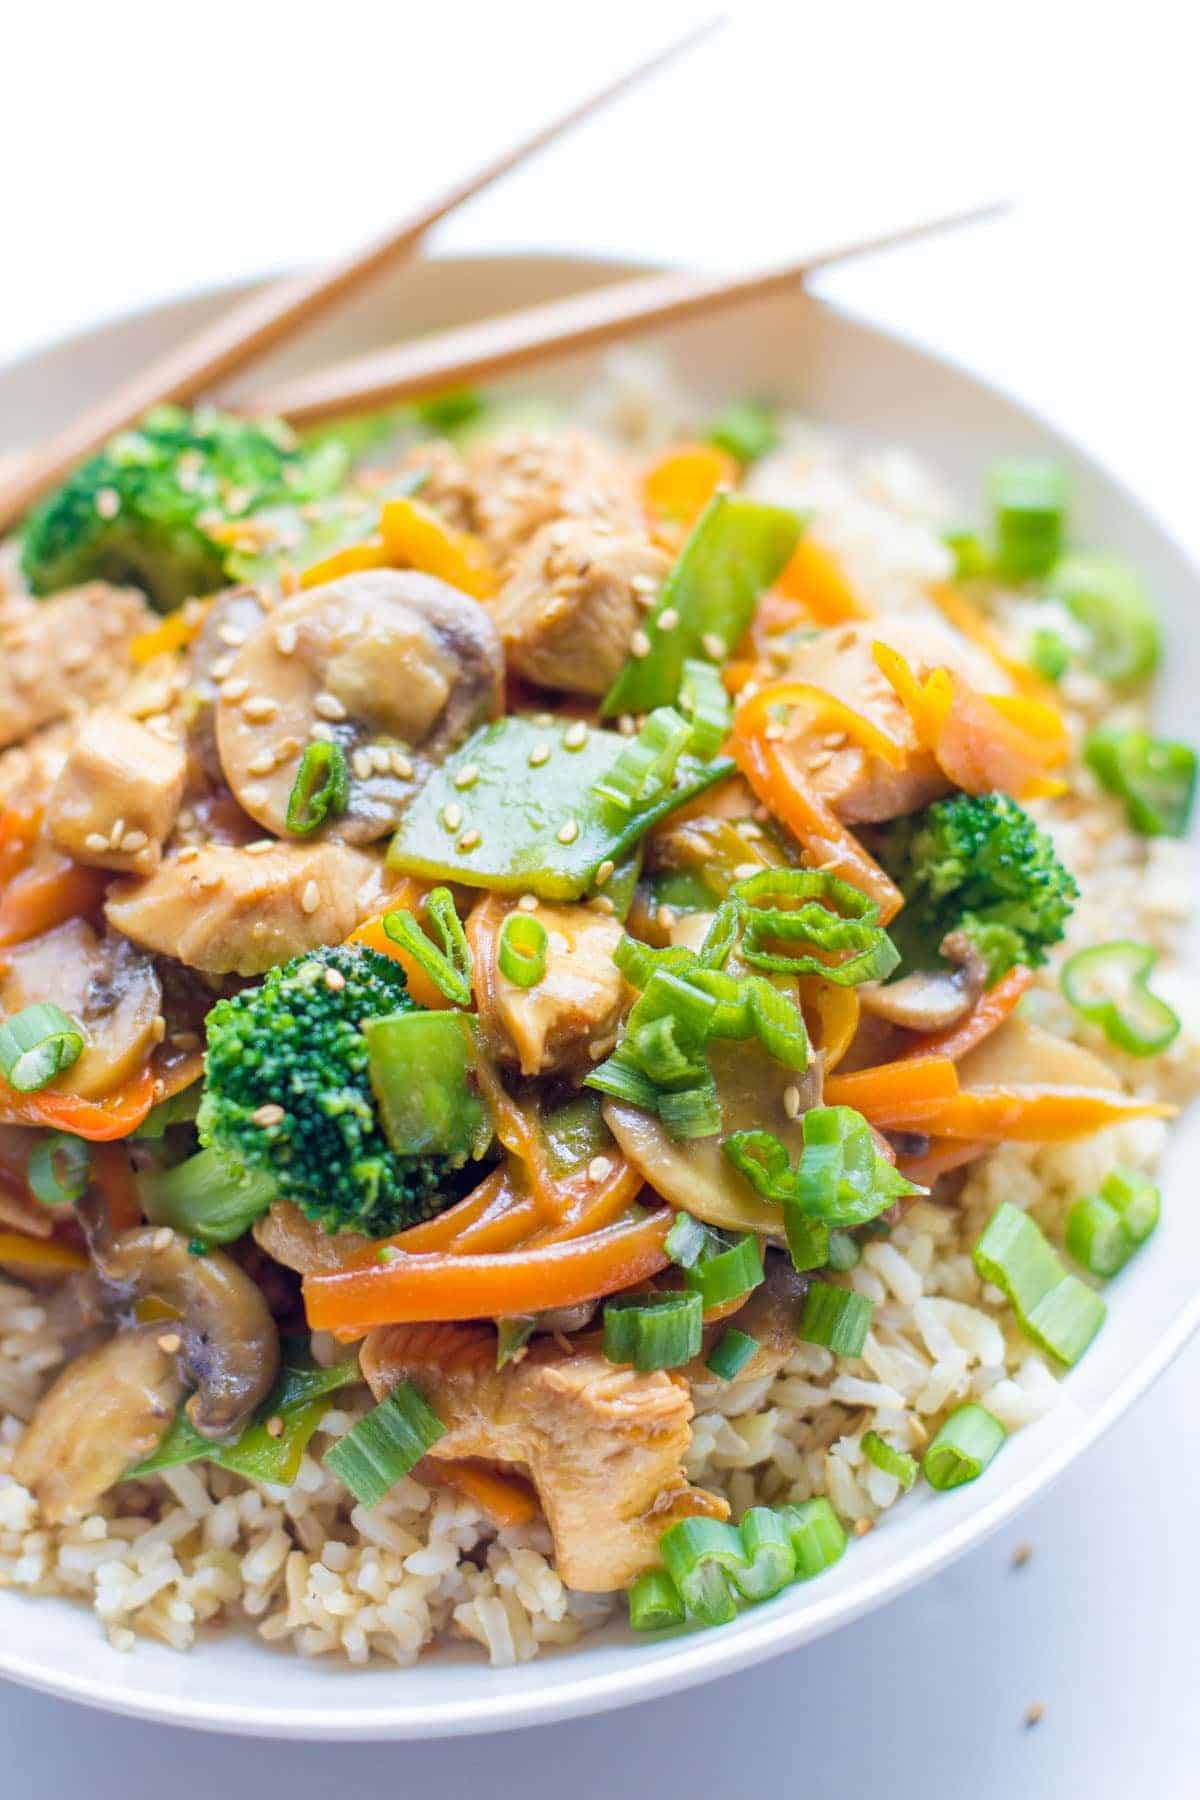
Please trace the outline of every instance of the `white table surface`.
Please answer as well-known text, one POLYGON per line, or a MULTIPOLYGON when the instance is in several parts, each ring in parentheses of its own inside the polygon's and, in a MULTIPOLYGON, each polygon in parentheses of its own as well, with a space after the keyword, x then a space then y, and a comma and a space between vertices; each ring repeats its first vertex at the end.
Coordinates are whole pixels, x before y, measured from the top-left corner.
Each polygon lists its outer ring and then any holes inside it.
MULTIPOLYGON (((939 347, 1032 400, 1117 468, 1199 552, 1195 428, 1198 404, 1194 71, 1183 8, 1149 0, 1114 17, 1074 4, 784 6, 740 5, 737 28, 679 73, 471 208, 438 235, 440 248, 583 247, 724 266, 785 254, 790 220, 855 222, 1006 191, 1023 200, 1008 222, 846 270, 821 282, 822 292, 939 347)), ((175 1799, 403 1795, 610 1796, 615 1786, 686 1796, 802 1792, 891 1800, 1107 1799, 1135 1791, 1182 1799, 1200 1790, 1200 1654, 1194 1620, 1200 1613, 1200 1440, 1194 1427, 1200 1345, 1192 1346, 1144 1403, 1015 1526, 888 1610, 746 1676, 607 1718, 443 1745, 320 1748, 205 1738, 105 1717, 0 1684, 0 1795, 109 1800, 165 1791, 175 1799)), ((524 0, 497 9, 445 0, 433 18, 373 0, 209 1, 201 11, 123 0, 90 9, 48 0, 7 22, 0 113, 4 219, 0 274, 0 361, 77 325, 182 289, 347 245, 497 141, 699 12, 692 4, 614 0, 594 12, 524 0)))

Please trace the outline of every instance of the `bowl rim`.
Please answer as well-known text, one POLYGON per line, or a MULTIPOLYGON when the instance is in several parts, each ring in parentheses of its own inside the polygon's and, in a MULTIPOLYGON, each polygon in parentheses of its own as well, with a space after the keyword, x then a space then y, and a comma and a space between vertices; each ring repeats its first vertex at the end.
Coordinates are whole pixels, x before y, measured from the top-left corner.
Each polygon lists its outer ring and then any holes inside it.
MULTIPOLYGON (((702 1630, 678 1637, 672 1655, 647 1663, 632 1678, 626 1667, 588 1673, 586 1648, 572 1655, 580 1670, 573 1680, 540 1692, 503 1692, 503 1671, 486 1671, 489 1692, 451 1694, 445 1701, 404 1702, 401 1686, 395 1701, 347 1710, 335 1703, 324 1717, 283 1717, 262 1702, 212 1701, 181 1693, 145 1693, 70 1669, 28 1668, 12 1643, 0 1641, 0 1676, 47 1694, 150 1722, 237 1735, 317 1741, 427 1740, 518 1729, 631 1706, 732 1674, 845 1626, 909 1590, 991 1536, 1103 1437, 1169 1366, 1200 1327, 1200 1290, 1182 1304, 1157 1339, 1101 1403, 1070 1418, 1056 1448, 943 1531, 912 1548, 845 1594, 811 1595, 802 1611, 768 1608, 742 1614, 736 1635, 702 1630)), ((894 348, 958 376, 978 392, 1018 413, 1022 423, 1056 439, 1080 469, 1101 478, 1161 541, 1188 575, 1200 582, 1200 567, 1156 510, 1051 416, 959 358, 934 349, 914 332, 881 326, 853 305, 831 300, 805 287, 805 300, 887 349, 894 348)), ((268 272, 233 282, 203 284, 100 319, 56 338, 32 344, 0 365, 0 389, 9 373, 84 346, 111 331, 191 303, 236 298, 275 278, 268 272)), ((419 258, 419 266, 574 265, 582 274, 603 272, 615 279, 655 267, 646 261, 532 248, 516 252, 502 248, 419 258)), ((77 1602, 59 1597, 57 1605, 75 1607, 77 1602)))

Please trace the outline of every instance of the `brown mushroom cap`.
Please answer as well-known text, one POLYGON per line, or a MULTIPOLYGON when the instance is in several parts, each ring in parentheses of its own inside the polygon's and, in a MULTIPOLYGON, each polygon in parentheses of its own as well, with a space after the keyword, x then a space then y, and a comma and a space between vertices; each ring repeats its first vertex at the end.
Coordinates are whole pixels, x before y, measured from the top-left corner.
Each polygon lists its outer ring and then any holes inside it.
POLYGON ((86 1046, 77 1061, 51 1085, 89 1099, 111 1092, 140 1070, 156 1041, 162 1006, 162 987, 150 959, 114 931, 99 935, 89 923, 77 919, 4 952, 5 969, 0 982, 0 1013, 12 1014, 35 1002, 56 1004, 82 1027, 86 1046))
POLYGON ((439 761, 502 704, 503 656, 496 628, 482 605, 440 580, 413 571, 381 570, 352 574, 297 595, 264 618, 237 650, 217 693, 217 743, 224 776, 244 810, 275 836, 286 836, 288 803, 303 750, 316 737, 327 737, 344 749, 351 774, 349 808, 326 829, 346 843, 368 843, 392 829, 414 793, 421 770, 439 761))

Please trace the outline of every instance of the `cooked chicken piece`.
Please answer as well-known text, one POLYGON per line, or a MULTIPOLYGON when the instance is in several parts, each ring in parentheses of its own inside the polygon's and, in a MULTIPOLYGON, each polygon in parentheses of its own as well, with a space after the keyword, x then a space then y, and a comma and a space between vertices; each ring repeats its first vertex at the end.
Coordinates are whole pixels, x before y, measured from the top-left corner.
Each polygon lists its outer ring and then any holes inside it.
POLYGON ((1017 1016, 1012 1016, 957 1065, 962 1087, 974 1089, 1010 1085, 1041 1085, 1110 1090, 1121 1086, 1114 1069, 1089 1050, 1017 1016))
POLYGON ((3 950, 3 971, 0 975, 0 1016, 9 1016, 35 1003, 55 1003, 82 1027, 86 1045, 76 1062, 49 1085, 89 1099, 112 1092, 142 1069, 161 1034, 162 986, 151 962, 130 943, 110 932, 101 936, 83 919, 73 919, 42 935, 3 950))
POLYGON ((872 645, 880 639, 903 654, 920 680, 939 667, 948 667, 973 685, 991 692, 1010 691, 1011 683, 990 658, 939 622, 884 619, 825 630, 795 647, 785 677, 823 689, 867 719, 904 748, 908 760, 900 771, 820 726, 787 739, 786 752, 804 768, 811 787, 848 824, 884 821, 917 810, 949 791, 950 786, 931 753, 920 748, 909 715, 873 658, 872 645))
POLYGON ((670 567, 670 558, 642 535, 616 535, 590 520, 568 518, 542 526, 519 554, 492 608, 511 667, 530 681, 545 687, 604 695, 627 657, 629 642, 641 616, 640 606, 652 602, 670 567))
POLYGON ((173 827, 183 792, 186 760, 182 745, 154 732, 114 708, 106 707, 90 712, 83 721, 47 804, 45 826, 52 841, 77 861, 97 867, 144 875, 151 873, 161 860, 162 846, 173 827))
POLYGON ((521 1359, 496 1370, 496 1332, 487 1325, 388 1326, 370 1333, 360 1354, 363 1372, 378 1400, 410 1376, 448 1430, 429 1453, 437 1461, 476 1457, 518 1466, 532 1478, 555 1541, 557 1570, 567 1586, 594 1592, 619 1590, 657 1561, 660 1537, 678 1518, 699 1512, 723 1518, 729 1510, 719 1498, 690 1486, 682 1469, 693 1410, 686 1380, 667 1372, 640 1373, 613 1365, 597 1350, 566 1351, 551 1339, 536 1340, 521 1359))
POLYGON ((479 603, 438 579, 413 571, 379 570, 349 575, 295 596, 274 609, 233 653, 230 671, 220 685, 217 709, 217 745, 224 775, 242 807, 262 826, 281 837, 286 834, 288 804, 302 751, 316 735, 330 737, 346 754, 350 779, 349 808, 329 823, 328 832, 349 843, 370 843, 392 829, 418 786, 420 777, 502 707, 503 654, 492 618, 479 603))
POLYGON ((612 958, 624 930, 617 919, 583 905, 539 905, 528 915, 541 923, 547 934, 546 973, 533 987, 522 988, 502 974, 497 962, 490 973, 493 1001, 487 1022, 498 1027, 500 1055, 517 1062, 523 1075, 587 1070, 612 1047, 622 1014, 634 997, 612 958))
POLYGON ((26 811, 42 807, 62 769, 76 732, 75 720, 64 719, 42 727, 25 742, 13 745, 0 752, 0 808, 10 807, 26 811))
POLYGON ((588 433, 511 431, 483 441, 467 456, 466 467, 472 490, 471 526, 488 544, 502 573, 507 573, 516 555, 543 525, 558 519, 584 519, 615 533, 637 532, 644 522, 632 466, 588 433))
POLYGON ((65 1368, 41 1400, 31 1422, 17 1446, 11 1470, 15 1479, 35 1494, 44 1522, 52 1525, 78 1520, 131 1466, 152 1453, 170 1425, 184 1386, 173 1355, 161 1347, 162 1325, 119 1333, 102 1346, 85 1351, 65 1368))
POLYGON ((94 581, 43 600, 8 598, 0 609, 0 747, 21 741, 40 727, 84 707, 113 699, 129 677, 128 646, 133 638, 153 625, 155 618, 140 593, 94 581))
POLYGON ((210 844, 193 855, 170 855, 146 881, 118 883, 110 892, 105 911, 115 929, 156 954, 171 956, 205 973, 255 976, 302 951, 343 941, 358 924, 380 908, 385 889, 383 866, 377 859, 338 844, 269 844, 262 850, 210 844))

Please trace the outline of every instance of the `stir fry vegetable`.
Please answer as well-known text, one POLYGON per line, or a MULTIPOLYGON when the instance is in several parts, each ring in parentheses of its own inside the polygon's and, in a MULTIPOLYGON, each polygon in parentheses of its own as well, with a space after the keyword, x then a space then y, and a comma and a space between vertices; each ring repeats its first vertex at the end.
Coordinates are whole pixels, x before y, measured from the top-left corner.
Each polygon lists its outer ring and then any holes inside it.
POLYGON ((1194 800, 1197 775, 1197 753, 1181 742, 1153 738, 1141 731, 1100 730, 1091 734, 1084 745, 1084 759, 1105 789, 1124 802, 1129 823, 1134 830, 1145 836, 1183 836, 1188 829, 1194 800))
POLYGON ((1175 1040, 1181 1028, 1179 1017, 1148 985, 1159 955, 1151 947, 1122 940, 1081 950, 1063 966, 1060 981, 1064 996, 1082 1017, 1100 1026, 1111 1045, 1131 1055, 1143 1057, 1161 1053, 1175 1040))

